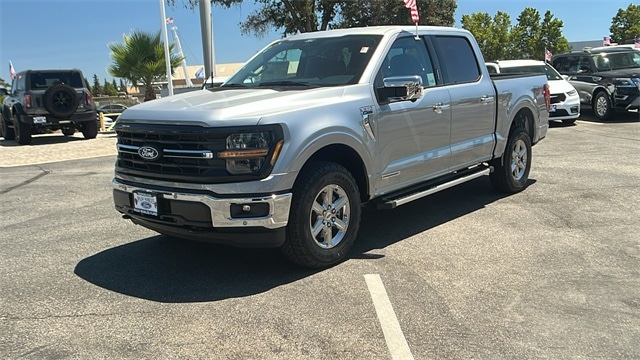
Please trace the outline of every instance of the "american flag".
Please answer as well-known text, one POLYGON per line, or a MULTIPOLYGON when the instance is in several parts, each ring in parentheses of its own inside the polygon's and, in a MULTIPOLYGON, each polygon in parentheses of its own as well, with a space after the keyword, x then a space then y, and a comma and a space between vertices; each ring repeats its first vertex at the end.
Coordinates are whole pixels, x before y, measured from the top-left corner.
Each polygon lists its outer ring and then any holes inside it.
POLYGON ((607 46, 611 45, 610 37, 606 36, 608 37, 604 37, 603 42, 603 46, 607 46))
POLYGON ((635 48, 636 48, 640 49, 640 37, 636 37, 635 42, 635 48))
POLYGON ((12 79, 14 79, 16 74, 14 67, 11 61, 9 61, 9 65, 10 77, 12 79))
POLYGON ((173 17, 170 17, 166 18, 166 24, 172 24, 174 22, 173 17))
POLYGON ((412 21, 417 24, 419 21, 419 16, 417 6, 417 0, 404 0, 405 7, 410 9, 411 13, 412 21))
POLYGON ((549 62, 550 61, 551 61, 553 55, 552 52, 545 48, 545 61, 549 62))

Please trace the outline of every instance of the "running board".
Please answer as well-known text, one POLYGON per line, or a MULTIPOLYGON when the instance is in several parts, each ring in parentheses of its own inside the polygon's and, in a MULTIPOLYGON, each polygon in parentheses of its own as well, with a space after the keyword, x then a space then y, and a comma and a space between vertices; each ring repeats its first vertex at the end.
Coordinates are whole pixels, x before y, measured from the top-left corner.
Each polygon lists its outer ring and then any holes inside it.
POLYGON ((439 182, 430 181, 418 188, 413 188, 413 191, 410 190, 396 196, 391 195, 383 196, 380 203, 376 204, 378 209, 392 209, 405 204, 457 185, 477 178, 489 174, 493 169, 489 166, 479 166, 464 171, 455 173, 445 177, 445 179, 439 182))

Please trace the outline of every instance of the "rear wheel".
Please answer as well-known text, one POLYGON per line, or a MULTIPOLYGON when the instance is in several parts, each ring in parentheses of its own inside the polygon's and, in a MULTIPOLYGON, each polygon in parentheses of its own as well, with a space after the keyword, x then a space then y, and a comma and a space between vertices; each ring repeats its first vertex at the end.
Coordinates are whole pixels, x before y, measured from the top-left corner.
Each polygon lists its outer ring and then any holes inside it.
POLYGON ((15 133, 15 139, 19 144, 24 145, 29 145, 32 140, 32 129, 30 125, 22 123, 14 114, 13 118, 15 133))
POLYGON ((608 120, 613 112, 609 95, 604 91, 600 91, 596 96, 593 101, 593 110, 596 116, 600 120, 608 120))
POLYGON ((527 132, 521 127, 517 127, 511 130, 503 156, 492 163, 494 170, 490 175, 490 179, 492 184, 498 191, 506 193, 515 193, 524 189, 527 183, 531 165, 531 141, 527 132))
POLYGON ((97 121, 87 121, 83 123, 82 132, 83 136, 87 139, 91 139, 96 138, 98 131, 98 125, 97 121))
POLYGON ((310 164, 302 172, 293 189, 293 197, 287 234, 287 238, 281 249, 284 255, 293 262, 306 267, 317 268, 330 266, 344 260, 355 241, 359 227, 361 211, 359 191, 355 180, 349 171, 339 164, 324 161, 310 164))

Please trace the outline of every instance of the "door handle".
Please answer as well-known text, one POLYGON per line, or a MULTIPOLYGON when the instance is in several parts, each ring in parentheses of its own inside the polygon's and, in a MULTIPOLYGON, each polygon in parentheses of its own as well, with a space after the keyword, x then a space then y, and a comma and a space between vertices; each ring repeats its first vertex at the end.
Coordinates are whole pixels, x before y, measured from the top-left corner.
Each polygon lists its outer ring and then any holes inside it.
POLYGON ((480 99, 481 103, 488 103, 493 101, 494 100, 494 96, 483 95, 480 99))
POLYGON ((439 114, 443 113, 442 112, 442 110, 447 109, 450 107, 450 104, 447 104, 440 102, 433 105, 433 111, 439 114))

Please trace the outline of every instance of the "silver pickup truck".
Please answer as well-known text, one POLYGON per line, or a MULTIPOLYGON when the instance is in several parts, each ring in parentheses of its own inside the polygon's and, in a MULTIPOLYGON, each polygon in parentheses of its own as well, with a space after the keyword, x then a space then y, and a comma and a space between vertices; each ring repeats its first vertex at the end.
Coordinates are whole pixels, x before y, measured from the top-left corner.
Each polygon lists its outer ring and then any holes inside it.
POLYGON ((548 128, 549 92, 545 75, 489 76, 475 38, 465 30, 440 27, 419 27, 417 35, 414 27, 389 26, 313 32, 293 36, 270 43, 218 88, 197 91, 155 100, 127 109, 119 118, 116 126, 118 154, 113 182, 114 205, 124 218, 168 236, 240 246, 280 247, 287 259, 307 267, 326 267, 345 259, 356 238, 363 204, 389 209, 487 174, 498 191, 514 193, 526 188, 532 159, 531 147, 545 137, 548 128))

